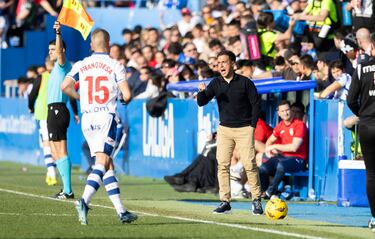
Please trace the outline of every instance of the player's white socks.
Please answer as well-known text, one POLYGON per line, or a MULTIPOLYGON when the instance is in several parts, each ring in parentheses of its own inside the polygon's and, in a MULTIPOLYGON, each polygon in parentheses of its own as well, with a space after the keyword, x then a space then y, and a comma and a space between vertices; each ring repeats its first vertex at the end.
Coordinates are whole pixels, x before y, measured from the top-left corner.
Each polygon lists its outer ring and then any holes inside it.
POLYGON ((48 176, 55 178, 56 176, 56 165, 52 157, 51 148, 48 146, 44 146, 43 149, 44 158, 44 162, 47 168, 47 172, 48 176))
POLYGON ((120 198, 120 191, 117 179, 116 178, 113 170, 108 170, 105 174, 103 178, 103 181, 104 185, 109 197, 113 204, 117 212, 117 214, 120 214, 125 212, 125 210, 120 198))
POLYGON ((87 180, 83 195, 82 194, 82 198, 88 206, 89 202, 90 203, 92 197, 96 192, 98 190, 103 179, 103 175, 105 174, 105 169, 104 165, 99 164, 95 164, 92 171, 89 175, 87 179, 87 180))

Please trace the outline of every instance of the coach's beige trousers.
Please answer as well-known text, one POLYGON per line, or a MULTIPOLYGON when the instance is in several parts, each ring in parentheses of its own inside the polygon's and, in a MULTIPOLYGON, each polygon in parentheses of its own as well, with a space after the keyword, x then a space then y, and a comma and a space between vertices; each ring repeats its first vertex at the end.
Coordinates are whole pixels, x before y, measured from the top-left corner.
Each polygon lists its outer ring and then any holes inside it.
POLYGON ((261 192, 259 170, 256 164, 254 140, 254 130, 251 126, 236 128, 230 128, 219 125, 217 132, 217 153, 216 155, 218 163, 218 176, 220 200, 223 201, 229 202, 231 198, 230 185, 230 166, 232 154, 236 145, 238 149, 240 159, 244 166, 251 189, 252 198, 255 199, 260 198, 261 192))

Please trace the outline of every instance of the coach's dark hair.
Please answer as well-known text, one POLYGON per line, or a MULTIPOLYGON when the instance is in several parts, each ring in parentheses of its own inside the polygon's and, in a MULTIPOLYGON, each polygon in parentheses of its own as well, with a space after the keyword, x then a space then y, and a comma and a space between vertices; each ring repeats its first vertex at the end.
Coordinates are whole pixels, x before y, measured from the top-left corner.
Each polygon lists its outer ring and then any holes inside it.
POLYGON ((233 52, 228 50, 223 50, 225 51, 221 51, 217 56, 217 58, 224 55, 229 57, 229 58, 231 62, 235 62, 236 61, 236 57, 234 53, 233 52))
MULTIPOLYGON (((51 40, 48 45, 56 45, 56 38, 55 40, 51 40)), ((66 45, 64 41, 62 40, 63 49, 67 50, 66 49, 66 45)))
POLYGON ((289 101, 287 100, 281 100, 278 104, 278 108, 277 106, 278 110, 280 106, 284 105, 288 105, 290 108, 291 105, 289 101))

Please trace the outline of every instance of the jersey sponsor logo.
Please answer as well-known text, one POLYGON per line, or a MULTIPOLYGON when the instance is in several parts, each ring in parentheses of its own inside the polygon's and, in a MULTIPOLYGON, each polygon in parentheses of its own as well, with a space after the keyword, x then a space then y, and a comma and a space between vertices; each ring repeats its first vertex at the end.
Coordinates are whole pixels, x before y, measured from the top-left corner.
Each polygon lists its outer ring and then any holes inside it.
POLYGON ((370 66, 366 66, 362 67, 363 74, 364 73, 375 72, 375 65, 368 65, 370 66))
POLYGON ((98 124, 95 125, 91 124, 89 128, 90 130, 91 128, 91 131, 101 130, 102 126, 98 124))
POLYGON ((289 129, 289 133, 292 137, 294 135, 294 131, 293 128, 291 128, 289 129))
POLYGON ((55 116, 56 115, 60 112, 57 110, 53 111, 55 112, 55 116))
POLYGON ((0 114, 0 133, 19 134, 31 135, 35 132, 36 128, 36 124, 34 120, 29 116, 25 115, 13 115, 1 116, 0 114))
POLYGON ((162 117, 154 118, 148 115, 146 108, 146 103, 143 103, 143 137, 143 155, 146 156, 168 158, 174 158, 175 153, 174 144, 174 125, 173 108, 173 104, 169 104, 169 105, 162 117))
POLYGON ((83 75, 83 73, 91 70, 92 69, 102 69, 108 73, 108 74, 112 74, 113 70, 111 67, 102 62, 94 62, 87 64, 83 65, 80 69, 80 71, 83 75))
POLYGON ((369 96, 375 96, 375 90, 369 90, 369 96))
POLYGON ((83 110, 82 113, 89 113, 104 112, 108 112, 110 110, 108 106, 95 106, 97 107, 93 107, 87 110, 83 110))

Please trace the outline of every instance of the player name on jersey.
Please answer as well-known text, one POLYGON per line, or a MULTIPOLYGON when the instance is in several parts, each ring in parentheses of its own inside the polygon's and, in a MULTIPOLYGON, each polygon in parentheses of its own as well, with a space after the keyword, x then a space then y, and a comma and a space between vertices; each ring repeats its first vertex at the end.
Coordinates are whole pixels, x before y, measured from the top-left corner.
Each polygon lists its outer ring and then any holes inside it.
POLYGON ((108 74, 112 74, 113 70, 111 67, 102 62, 92 62, 92 63, 84 65, 80 68, 80 72, 83 73, 89 71, 93 69, 102 69, 108 73, 108 74))

